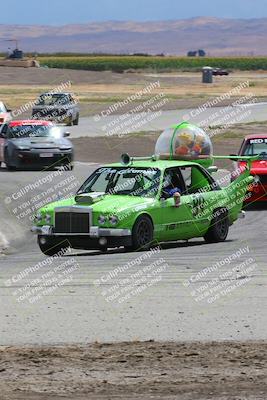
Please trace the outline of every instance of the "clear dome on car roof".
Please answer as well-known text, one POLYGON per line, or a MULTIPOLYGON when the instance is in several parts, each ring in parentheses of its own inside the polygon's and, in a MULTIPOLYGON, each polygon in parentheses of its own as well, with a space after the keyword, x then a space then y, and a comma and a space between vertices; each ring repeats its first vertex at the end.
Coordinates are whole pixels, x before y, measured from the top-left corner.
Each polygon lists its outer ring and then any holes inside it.
POLYGON ((213 147, 209 136, 203 129, 187 122, 182 123, 168 128, 162 132, 157 141, 155 148, 155 154, 161 159, 199 160, 204 160, 211 159, 213 152, 213 147))

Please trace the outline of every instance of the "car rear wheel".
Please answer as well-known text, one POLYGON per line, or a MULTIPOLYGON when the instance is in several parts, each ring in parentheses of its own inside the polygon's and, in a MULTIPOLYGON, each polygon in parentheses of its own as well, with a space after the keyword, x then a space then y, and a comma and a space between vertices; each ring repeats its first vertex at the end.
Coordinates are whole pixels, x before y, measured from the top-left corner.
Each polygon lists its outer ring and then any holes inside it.
POLYGON ((40 249, 45 255, 49 256, 53 256, 64 250, 68 249, 69 245, 69 244, 66 240, 58 239, 51 237, 42 235, 38 235, 38 239, 37 239, 40 249))
POLYGON ((227 237, 229 230, 229 221, 228 214, 227 210, 223 209, 219 209, 221 210, 216 210, 216 214, 212 220, 209 228, 207 232, 204 236, 205 241, 208 243, 213 243, 225 241, 227 237))
POLYGON ((145 249, 149 248, 152 243, 153 239, 153 230, 154 232, 153 225, 151 220, 148 216, 144 215, 138 218, 135 223, 132 232, 132 246, 128 246, 127 245, 126 250, 138 250, 145 249))

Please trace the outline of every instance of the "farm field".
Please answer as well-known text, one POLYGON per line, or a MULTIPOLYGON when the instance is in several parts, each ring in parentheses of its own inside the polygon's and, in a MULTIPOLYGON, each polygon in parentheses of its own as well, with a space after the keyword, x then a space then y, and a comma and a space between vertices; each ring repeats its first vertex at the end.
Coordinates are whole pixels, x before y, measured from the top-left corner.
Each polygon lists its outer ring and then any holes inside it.
POLYGON ((142 70, 147 69, 159 71, 198 71, 203 67, 208 65, 235 70, 240 70, 244 71, 253 70, 267 70, 267 57, 177 57, 173 56, 169 57, 163 56, 108 56, 78 55, 66 56, 62 55, 60 56, 42 56, 38 58, 42 66, 46 65, 50 68, 56 68, 73 69, 97 71, 104 71, 123 72, 127 70, 142 70))

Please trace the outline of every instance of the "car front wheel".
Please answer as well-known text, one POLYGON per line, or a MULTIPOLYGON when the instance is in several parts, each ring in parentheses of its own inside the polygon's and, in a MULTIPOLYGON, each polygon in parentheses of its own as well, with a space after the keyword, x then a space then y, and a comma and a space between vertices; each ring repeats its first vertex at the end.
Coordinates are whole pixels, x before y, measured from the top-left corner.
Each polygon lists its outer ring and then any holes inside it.
POLYGON ((4 157, 7 170, 12 171, 16 169, 15 167, 10 165, 10 163, 8 153, 9 152, 5 151, 4 157))
POLYGON ((75 120, 73 121, 73 125, 77 126, 79 123, 79 114, 77 114, 77 116, 75 120))
POLYGON ((126 247, 126 250, 138 250, 145 249, 149 248, 152 243, 153 239, 153 225, 151 220, 148 216, 144 215, 138 218, 135 223, 132 232, 132 246, 128 247, 126 247))

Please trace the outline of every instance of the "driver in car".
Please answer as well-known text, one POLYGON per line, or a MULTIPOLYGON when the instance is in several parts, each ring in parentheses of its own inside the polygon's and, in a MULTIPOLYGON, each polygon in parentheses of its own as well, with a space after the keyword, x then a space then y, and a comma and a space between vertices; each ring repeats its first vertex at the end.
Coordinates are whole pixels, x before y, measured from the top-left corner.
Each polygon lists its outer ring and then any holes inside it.
POLYGON ((179 177, 173 170, 166 175, 165 180, 163 186, 163 193, 165 198, 169 198, 173 197, 174 199, 174 204, 175 208, 180 206, 181 195, 182 191, 179 177))

